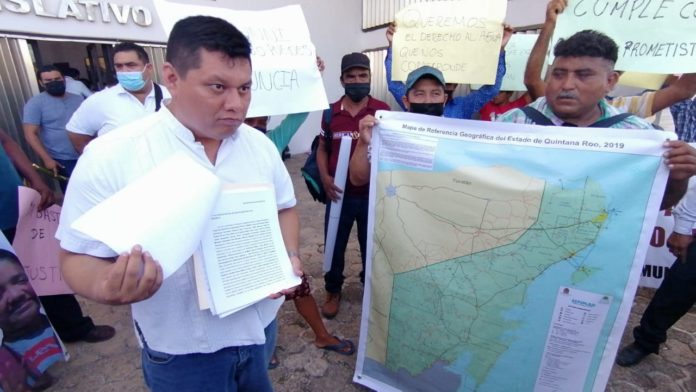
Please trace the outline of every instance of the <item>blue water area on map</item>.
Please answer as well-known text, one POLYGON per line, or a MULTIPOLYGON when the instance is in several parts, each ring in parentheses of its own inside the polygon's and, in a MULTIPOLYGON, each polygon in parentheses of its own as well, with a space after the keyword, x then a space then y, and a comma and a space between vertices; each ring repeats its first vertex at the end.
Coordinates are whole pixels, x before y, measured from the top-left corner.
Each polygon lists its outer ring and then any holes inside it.
MULTIPOLYGON (((547 184, 567 189, 581 189, 588 177, 599 184, 606 196, 607 218, 596 242, 569 260, 557 263, 538 278, 527 288, 524 305, 507 311, 504 315, 505 319, 522 321, 521 326, 500 337, 510 348, 500 356, 483 383, 478 385, 465 375, 471 354, 463 351, 458 360, 446 366, 446 370, 462 375, 459 391, 526 391, 533 390, 548 331, 548 322, 552 314, 558 287, 565 285, 591 292, 612 296, 612 304, 597 347, 604 347, 612 326, 616 318, 628 277, 625 271, 632 265, 646 207, 650 194, 650 186, 662 158, 636 155, 527 147, 515 147, 441 140, 437 150, 434 171, 445 172, 466 166, 481 167, 481 162, 496 162, 496 166, 505 166, 515 168, 525 175, 545 180, 547 184), (577 275, 578 268, 584 268, 588 273, 577 275)), ((597 372, 602 353, 599 349, 594 356, 585 390, 590 389, 597 372)), ((380 163, 380 171, 398 170, 423 171, 399 165, 380 163)), ((382 369, 385 374, 393 372, 382 369)))

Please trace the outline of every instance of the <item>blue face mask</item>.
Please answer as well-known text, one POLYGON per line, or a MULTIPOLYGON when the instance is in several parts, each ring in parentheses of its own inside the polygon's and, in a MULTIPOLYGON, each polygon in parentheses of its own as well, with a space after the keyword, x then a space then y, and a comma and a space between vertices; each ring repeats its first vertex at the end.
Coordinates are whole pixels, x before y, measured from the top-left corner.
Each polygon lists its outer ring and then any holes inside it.
POLYGON ((143 72, 139 72, 117 72, 117 78, 119 83, 125 90, 130 91, 139 91, 144 87, 146 82, 143 77, 143 72))

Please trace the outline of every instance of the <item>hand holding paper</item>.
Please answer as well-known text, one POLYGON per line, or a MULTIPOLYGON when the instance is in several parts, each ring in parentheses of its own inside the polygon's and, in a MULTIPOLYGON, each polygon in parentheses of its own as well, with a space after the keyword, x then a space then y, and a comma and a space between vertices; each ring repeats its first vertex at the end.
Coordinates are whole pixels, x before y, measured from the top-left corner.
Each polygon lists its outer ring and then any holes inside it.
POLYGON ((122 253, 113 264, 104 270, 104 275, 99 284, 98 290, 99 302, 117 305, 128 304, 141 301, 150 297, 160 288, 163 278, 162 267, 152 257, 148 252, 142 250, 139 244, 132 248, 130 253, 122 253))
POLYGON ((162 266, 164 277, 168 277, 189 259, 197 247, 204 227, 208 220, 219 195, 220 183, 216 176, 184 153, 178 153, 159 164, 150 172, 139 178, 80 217, 71 225, 74 229, 102 242, 118 253, 128 252, 135 244, 139 244, 154 256, 162 266))

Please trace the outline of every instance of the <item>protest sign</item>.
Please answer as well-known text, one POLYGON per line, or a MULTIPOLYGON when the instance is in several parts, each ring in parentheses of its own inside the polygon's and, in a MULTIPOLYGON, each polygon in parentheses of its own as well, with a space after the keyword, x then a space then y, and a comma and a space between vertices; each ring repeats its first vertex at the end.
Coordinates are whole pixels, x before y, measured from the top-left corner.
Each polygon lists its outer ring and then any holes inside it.
POLYGON ((674 225, 674 221, 670 210, 666 210, 661 212, 655 225, 650 241, 650 245, 647 251, 646 257, 639 285, 645 287, 658 288, 664 279, 667 272, 674 262, 676 257, 670 253, 667 247, 667 240, 672 232, 674 225))
POLYGON ((696 2, 685 0, 570 0, 566 9, 559 15, 553 41, 557 42, 559 38, 566 38, 578 31, 588 29, 597 30, 613 38, 619 48, 616 70, 657 73, 684 73, 696 71, 696 6, 696 2))
POLYGON ((393 80, 405 80, 409 72, 424 65, 432 66, 442 71, 447 82, 460 83, 494 84, 503 32, 502 24, 506 11, 506 2, 502 0, 493 0, 482 2, 474 0, 433 2, 414 4, 402 9, 396 16, 397 29, 393 41, 393 66, 392 70, 393 80))
POLYGON ((47 369, 55 363, 68 359, 68 354, 58 336, 52 327, 28 276, 17 256, 2 232, 0 232, 0 290, 3 294, 3 301, 8 304, 0 309, 0 389, 7 392, 46 389, 50 384, 51 378, 44 375, 47 369))
POLYGON ((65 294, 73 292, 64 281, 60 270, 59 257, 60 247, 59 242, 55 237, 61 211, 61 206, 54 205, 42 211, 37 211, 40 200, 40 194, 31 188, 18 187, 19 203, 19 216, 13 246, 26 271, 34 288, 39 295, 50 295, 65 294))
POLYGON ((618 84, 625 86, 635 87, 653 90, 659 90, 668 76, 664 74, 659 74, 635 72, 625 72, 620 77, 618 84))
POLYGON ((329 106, 320 73, 316 65, 316 50, 310 39, 309 31, 301 7, 297 5, 262 11, 242 11, 223 8, 154 1, 163 26, 167 34, 178 20, 194 15, 207 15, 222 18, 231 23, 248 37, 252 45, 252 100, 247 116, 250 117, 294 113, 322 110, 329 106))
MULTIPOLYGON (((506 46, 505 54, 506 66, 506 72, 501 84, 500 91, 526 91, 527 89, 524 83, 524 75, 528 59, 532 49, 538 37, 538 34, 513 34, 506 46)), ((545 77, 547 65, 545 63, 541 73, 541 78, 545 77)))

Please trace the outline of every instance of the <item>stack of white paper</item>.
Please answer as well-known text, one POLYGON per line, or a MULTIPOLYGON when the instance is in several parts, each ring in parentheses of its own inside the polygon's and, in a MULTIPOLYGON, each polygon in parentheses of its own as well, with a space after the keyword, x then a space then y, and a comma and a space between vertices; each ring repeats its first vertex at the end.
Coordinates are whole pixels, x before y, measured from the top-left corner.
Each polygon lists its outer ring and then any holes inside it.
POLYGON ((165 280, 193 256, 195 276, 200 308, 209 309, 213 314, 223 317, 266 298, 270 295, 300 284, 302 279, 295 275, 286 251, 280 228, 274 190, 271 185, 222 185, 216 176, 184 153, 177 153, 152 170, 91 209, 72 224, 72 228, 104 243, 117 253, 127 252, 138 243, 161 264, 165 280))
POLYGON ((300 284, 301 280, 294 272, 286 251, 279 225, 274 189, 269 185, 229 185, 224 187, 208 224, 203 233, 200 250, 194 256, 194 262, 198 287, 199 303, 202 309, 209 308, 212 313, 221 317, 228 315, 264 299, 273 294, 300 284))
POLYGON ((70 227, 105 244, 117 253, 129 252, 134 245, 139 244, 161 264, 165 278, 171 275, 187 261, 198 246, 201 233, 206 225, 220 192, 221 182, 215 175, 184 153, 176 153, 155 168, 91 209, 75 221, 70 227))

